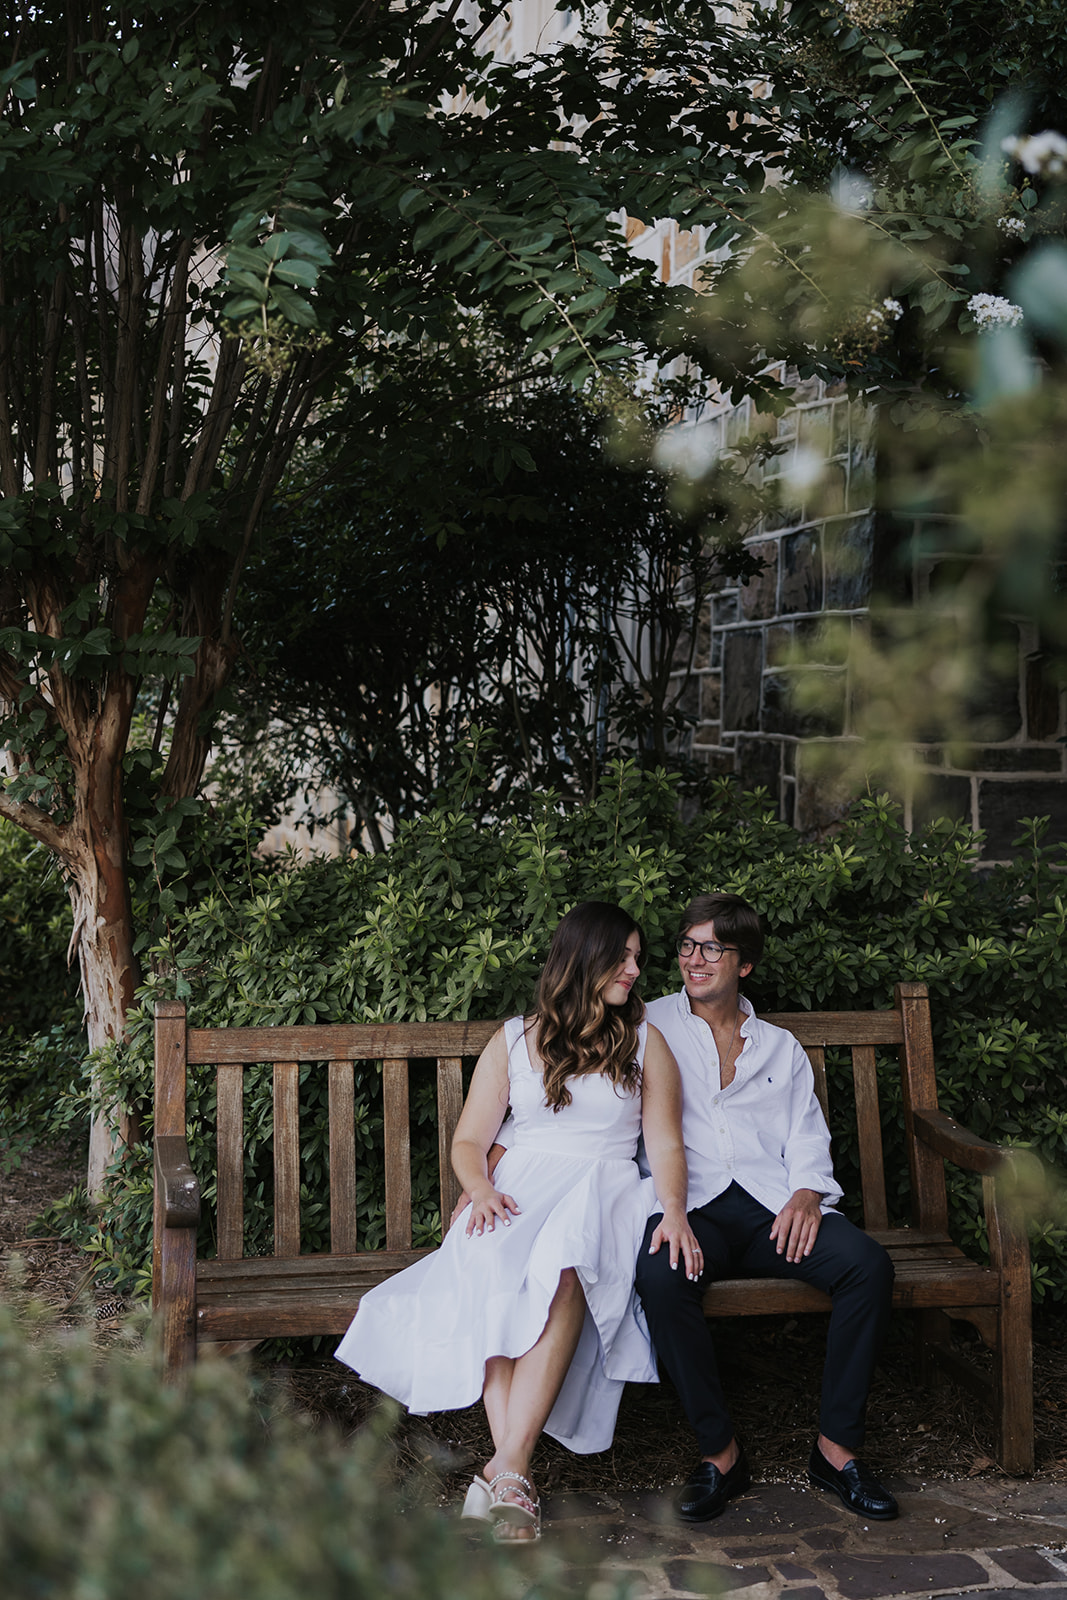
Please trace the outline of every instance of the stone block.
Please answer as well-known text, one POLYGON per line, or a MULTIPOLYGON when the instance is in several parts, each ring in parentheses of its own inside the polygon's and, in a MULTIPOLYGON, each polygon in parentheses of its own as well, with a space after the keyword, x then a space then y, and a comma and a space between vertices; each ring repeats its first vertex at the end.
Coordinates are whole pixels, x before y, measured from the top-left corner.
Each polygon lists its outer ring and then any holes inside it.
POLYGON ((675 1560, 664 1563, 664 1571, 672 1588, 690 1593, 715 1594, 722 1592, 734 1592, 758 1585, 769 1584, 772 1575, 767 1567, 756 1565, 741 1569, 716 1563, 691 1560, 675 1560))
POLYGON ((697 669, 709 667, 711 663, 711 646, 712 624, 711 606, 706 602, 701 608, 697 622, 696 637, 693 653, 693 667, 697 669))
POLYGON ((739 783, 743 789, 750 790, 761 787, 766 789, 772 804, 777 812, 780 804, 781 753, 782 749, 780 741, 755 738, 743 738, 738 741, 736 770, 739 783))
POLYGON ((849 447, 849 407, 847 401, 838 401, 831 408, 830 455, 835 456, 847 454, 849 447))
POLYGON ((728 594, 716 596, 714 600, 713 619, 713 625, 716 629, 728 626, 738 621, 738 613, 739 603, 737 591, 733 591, 728 594))
POLYGON ((724 730, 756 730, 759 726, 759 721, 763 656, 763 631, 758 629, 730 630, 724 635, 722 681, 722 721, 724 730))
POLYGON ((831 1573, 843 1600, 882 1600, 886 1597, 923 1594, 939 1590, 959 1589, 988 1582, 986 1571, 971 1555, 939 1550, 929 1554, 913 1555, 900 1552, 882 1555, 866 1551, 856 1554, 830 1555, 822 1565, 831 1573))
POLYGON ((785 664, 794 645, 797 624, 788 622, 777 624, 768 629, 766 635, 766 663, 768 667, 785 664))
POLYGON ((968 754, 966 761, 954 764, 976 772, 1061 772, 1063 764, 1063 748, 1058 745, 1024 745, 1020 746, 997 746, 973 749, 968 754))
POLYGON ((798 435, 801 446, 806 447, 825 457, 831 455, 832 427, 832 407, 827 405, 815 405, 807 408, 800 413, 798 435))
POLYGON ((874 460, 867 452, 853 451, 848 473, 847 509, 858 512, 870 509, 874 505, 876 489, 874 460))
POLYGON ((986 834, 984 857, 995 860, 1010 858, 1013 852, 1012 841, 1020 832, 1020 822, 1023 817, 1048 816, 1050 821, 1045 843, 1067 842, 1067 784, 1050 779, 1011 780, 983 779, 978 784, 978 824, 986 834))
POLYGON ((867 606, 870 597, 874 550, 874 518, 872 514, 840 523, 835 523, 824 529, 825 587, 825 605, 828 610, 850 610, 867 606))
POLYGON ((784 734, 801 739, 840 736, 844 731, 847 679, 844 669, 812 666, 767 673, 764 677, 761 724, 763 731, 784 734))
POLYGON ((784 505, 767 512, 762 520, 763 529, 769 533, 796 527, 804 521, 803 507, 784 505))
POLYGON ((720 674, 708 673, 700 676, 700 715, 702 719, 718 721, 721 715, 722 693, 720 674))
POLYGON ((1060 722, 1060 690, 1048 670, 1048 663, 1042 654, 1032 654, 1025 659, 1025 671, 1026 732, 1029 738, 1039 740, 1053 738, 1057 733, 1060 722))
POLYGON ((712 777, 733 776, 736 770, 736 753, 732 750, 720 747, 701 756, 702 765, 712 777))
POLYGON ((779 591, 779 609, 781 614, 813 612, 823 609, 822 556, 819 531, 811 529, 784 537, 781 541, 779 591))
POLYGON ((971 786, 970 778, 931 774, 917 781, 912 806, 912 829, 919 830, 937 818, 949 818, 973 824, 971 786))
POLYGON ((709 748, 718 746, 721 732, 721 725, 717 722, 705 722, 699 724, 693 731, 693 747, 709 748))
POLYGON ((778 573, 778 540, 767 540, 748 547, 750 555, 763 563, 761 569, 741 587, 739 596, 741 614, 744 619, 765 619, 775 616, 777 608, 778 573))
POLYGON ((697 719, 700 709, 700 679, 698 675, 691 675, 687 680, 675 703, 677 709, 687 718, 697 719))
POLYGON ((968 710, 974 736, 990 743, 1007 742, 1024 732, 1018 675, 1014 672, 1001 673, 990 670, 984 673, 970 694, 968 710))
POLYGON ((1022 1583, 1031 1584, 1042 1584, 1055 1581, 1063 1576, 1061 1571, 1052 1565, 1039 1551, 1024 1547, 1010 1549, 991 1549, 986 1552, 1001 1568, 1022 1583))
POLYGON ((847 499, 847 468, 843 461, 828 461, 819 481, 810 493, 805 506, 807 520, 818 521, 843 514, 848 508, 847 499))
POLYGON ((829 617, 823 615, 798 618, 792 626, 796 645, 803 658, 802 664, 845 665, 851 653, 852 629, 851 619, 839 616, 829 617))
POLYGON ((853 749, 852 742, 815 741, 795 747, 797 779, 793 826, 808 838, 821 838, 838 826, 844 817, 853 796, 854 788, 849 768, 853 749))
POLYGON ((750 419, 751 404, 747 398, 729 413, 726 423, 726 441, 729 446, 736 445, 742 438, 746 437, 750 430, 750 419))

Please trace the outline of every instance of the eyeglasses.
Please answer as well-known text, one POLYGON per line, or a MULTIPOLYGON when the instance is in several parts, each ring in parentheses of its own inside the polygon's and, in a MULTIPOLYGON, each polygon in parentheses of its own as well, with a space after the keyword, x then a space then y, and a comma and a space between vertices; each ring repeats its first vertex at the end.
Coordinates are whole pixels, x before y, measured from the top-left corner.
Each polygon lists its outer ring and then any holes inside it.
POLYGON ((706 941, 698 943, 689 937, 684 937, 677 940, 675 948, 678 955, 685 958, 691 957, 698 949, 703 959, 710 964, 716 964, 728 950, 738 950, 733 946, 724 946, 714 941, 706 941))

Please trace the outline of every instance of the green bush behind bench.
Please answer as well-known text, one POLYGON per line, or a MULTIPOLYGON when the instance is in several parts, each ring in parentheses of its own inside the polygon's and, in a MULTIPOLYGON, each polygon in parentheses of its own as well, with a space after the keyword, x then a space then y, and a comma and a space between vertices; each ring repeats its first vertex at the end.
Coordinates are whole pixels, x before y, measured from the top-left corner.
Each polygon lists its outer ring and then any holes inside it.
MULTIPOLYGON (((895 805, 884 795, 858 801, 834 837, 808 842, 773 817, 765 793, 741 793, 727 780, 712 785, 701 813, 685 821, 672 777, 619 762, 606 771, 596 802, 570 810, 549 795, 490 825, 470 819, 464 788, 482 780, 476 760, 439 807, 406 825, 385 855, 324 862, 250 878, 245 888, 207 896, 149 954, 155 969, 130 1020, 130 1044, 107 1053, 106 1090, 130 1102, 151 1103, 151 1007, 157 996, 183 997, 193 1026, 500 1016, 527 1007, 552 926, 569 905, 588 896, 616 899, 641 921, 651 945, 643 992, 651 998, 676 981, 671 947, 678 910, 691 892, 714 888, 739 892, 758 905, 769 932, 766 956, 750 990, 759 1010, 889 1007, 896 980, 922 980, 931 990, 942 1107, 986 1138, 1028 1145, 1061 1172, 1067 1164, 1064 849, 1043 846, 1041 822, 1020 823, 1019 854, 1012 866, 975 873, 976 837, 961 823, 940 821, 909 837, 895 805)), ((147 1145, 116 1162, 93 1244, 123 1281, 144 1273, 149 1254, 151 1169, 147 1145)), ((253 1254, 270 1229, 269 1078, 250 1086, 246 1249, 253 1254)), ((327 1247, 325 1115, 309 1082, 302 1108, 305 1250, 327 1247)), ((1046 1191, 1033 1220, 1036 1298, 1067 1299, 1067 1240, 1062 1203, 1046 1191)), ((373 1248, 382 1237, 381 1125, 368 1094, 358 1113, 363 1201, 371 1216, 363 1242, 373 1248)), ((416 1242, 432 1242, 440 1226, 431 1167, 436 1155, 429 1096, 415 1102, 422 1141, 414 1165, 416 1242)), ((961 1174, 951 1193, 954 1232, 965 1248, 984 1247, 976 1192, 961 1174)), ((212 1189, 202 1129, 211 1123, 213 1091, 206 1083, 191 1105, 193 1160, 212 1189)), ((854 1134, 840 1122, 834 1126, 835 1159, 847 1192, 855 1171, 854 1134)), ((888 1139, 887 1174, 898 1174, 897 1214, 906 1218, 906 1172, 888 1139)), ((888 1126, 901 1119, 891 1094, 883 1111, 888 1126)))

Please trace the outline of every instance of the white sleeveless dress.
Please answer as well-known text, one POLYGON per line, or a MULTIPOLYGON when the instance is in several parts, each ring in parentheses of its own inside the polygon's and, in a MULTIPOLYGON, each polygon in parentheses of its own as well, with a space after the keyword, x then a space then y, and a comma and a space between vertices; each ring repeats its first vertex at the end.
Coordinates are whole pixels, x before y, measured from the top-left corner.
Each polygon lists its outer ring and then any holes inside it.
MULTIPOLYGON (((657 1382, 655 1359, 634 1285, 635 1264, 653 1198, 651 1179, 642 1179, 634 1158, 641 1127, 641 1094, 620 1092, 600 1074, 568 1079, 573 1102, 556 1113, 546 1107, 541 1075, 532 1068, 521 1016, 506 1022, 512 1119, 509 1147, 496 1169, 494 1184, 514 1198, 521 1211, 510 1224, 467 1238, 463 1215, 452 1226, 439 1250, 367 1293, 336 1351, 337 1358, 417 1414, 468 1407, 481 1396, 486 1359, 495 1355, 518 1357, 530 1349, 541 1334, 563 1269, 575 1268, 584 1289, 587 1309, 578 1347, 545 1431, 575 1452, 590 1453, 610 1446, 624 1381, 657 1382)), ((643 1061, 647 1026, 641 1024, 638 1060, 643 1061)))

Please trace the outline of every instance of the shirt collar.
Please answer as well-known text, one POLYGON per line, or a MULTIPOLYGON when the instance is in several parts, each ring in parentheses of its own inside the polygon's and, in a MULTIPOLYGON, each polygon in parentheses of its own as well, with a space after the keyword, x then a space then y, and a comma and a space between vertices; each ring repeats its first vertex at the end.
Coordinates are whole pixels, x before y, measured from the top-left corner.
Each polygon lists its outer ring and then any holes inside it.
MULTIPOLYGON (((738 993, 739 1007, 744 1015, 740 1030, 743 1034, 751 1021, 755 1019, 755 1012, 753 1004, 743 993, 738 993)), ((678 999, 683 1013, 694 1019, 694 1016, 688 994, 684 987, 678 993, 678 999)), ((696 1017, 695 1020, 703 1020, 696 1017)))

